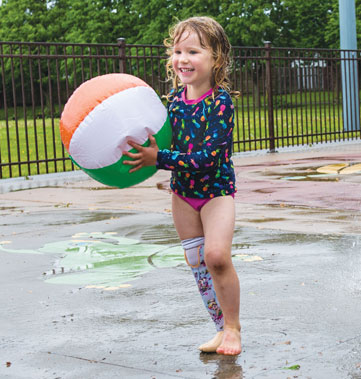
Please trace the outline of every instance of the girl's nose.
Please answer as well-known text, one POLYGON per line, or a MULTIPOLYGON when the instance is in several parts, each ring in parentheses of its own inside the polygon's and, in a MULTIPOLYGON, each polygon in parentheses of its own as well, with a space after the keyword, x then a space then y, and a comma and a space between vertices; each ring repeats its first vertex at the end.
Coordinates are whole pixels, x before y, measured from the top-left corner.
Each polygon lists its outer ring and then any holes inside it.
POLYGON ((187 62, 188 62, 188 58, 186 54, 181 54, 180 59, 179 58, 180 62, 184 63, 187 62))

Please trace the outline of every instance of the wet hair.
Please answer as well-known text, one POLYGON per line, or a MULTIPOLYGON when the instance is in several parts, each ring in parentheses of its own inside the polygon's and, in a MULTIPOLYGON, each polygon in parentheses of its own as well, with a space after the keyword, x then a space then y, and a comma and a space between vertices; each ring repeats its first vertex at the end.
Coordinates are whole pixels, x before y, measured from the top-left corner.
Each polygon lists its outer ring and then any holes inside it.
POLYGON ((201 16, 203 17, 192 17, 177 23, 170 29, 169 38, 164 40, 164 44, 167 48, 167 53, 169 57, 166 66, 168 79, 171 80, 174 88, 178 89, 181 82, 174 71, 172 65, 173 46, 179 42, 184 32, 193 32, 197 34, 201 47, 211 49, 214 60, 213 74, 211 80, 213 90, 216 91, 218 87, 230 91, 231 84, 229 76, 231 63, 230 54, 231 46, 227 36, 219 23, 210 17, 201 16))

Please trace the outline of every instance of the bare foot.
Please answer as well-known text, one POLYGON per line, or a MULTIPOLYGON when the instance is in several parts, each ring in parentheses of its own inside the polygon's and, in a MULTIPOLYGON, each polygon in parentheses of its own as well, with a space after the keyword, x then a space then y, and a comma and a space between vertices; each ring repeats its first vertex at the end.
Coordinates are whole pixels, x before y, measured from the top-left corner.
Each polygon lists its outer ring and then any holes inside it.
POLYGON ((238 329, 229 328, 225 328, 222 341, 220 345, 216 350, 217 355, 218 354, 227 355, 237 355, 241 353, 241 339, 240 330, 238 329))
POLYGON ((215 353, 218 347, 221 345, 223 337, 223 331, 220 331, 209 341, 205 343, 198 347, 199 350, 203 352, 210 353, 215 353))

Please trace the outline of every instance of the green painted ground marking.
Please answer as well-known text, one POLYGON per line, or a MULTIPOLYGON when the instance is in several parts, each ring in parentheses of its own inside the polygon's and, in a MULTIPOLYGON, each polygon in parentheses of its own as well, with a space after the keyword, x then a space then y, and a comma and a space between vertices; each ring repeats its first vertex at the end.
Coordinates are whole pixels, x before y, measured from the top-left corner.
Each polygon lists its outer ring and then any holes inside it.
POLYGON ((12 253, 32 254, 41 254, 41 253, 35 250, 25 249, 12 249, 6 248, 2 245, 4 244, 0 244, 0 250, 5 252, 12 253))
POLYGON ((53 268, 44 274, 46 283, 98 286, 105 287, 116 287, 135 279, 147 272, 162 267, 173 267, 184 262, 183 251, 180 246, 173 247, 166 245, 146 244, 136 240, 117 236, 112 233, 79 233, 73 236, 72 240, 55 242, 46 244, 37 250, 23 250, 9 249, 0 244, 0 249, 9 253, 58 254, 62 257, 56 262, 53 268))
POLYGON ((301 366, 297 364, 298 365, 288 366, 290 367, 285 367, 282 369, 293 370, 299 370, 301 366))

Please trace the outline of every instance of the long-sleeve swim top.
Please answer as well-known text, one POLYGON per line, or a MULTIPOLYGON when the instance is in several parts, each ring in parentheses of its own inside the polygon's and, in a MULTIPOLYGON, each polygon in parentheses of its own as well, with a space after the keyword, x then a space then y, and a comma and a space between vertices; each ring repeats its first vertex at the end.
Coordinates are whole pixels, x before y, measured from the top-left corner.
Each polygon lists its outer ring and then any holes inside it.
POLYGON ((186 101, 185 88, 181 88, 178 92, 172 91, 167 106, 172 129, 172 145, 171 150, 159 150, 157 158, 157 169, 172 170, 170 186, 174 192, 186 197, 197 198, 210 198, 232 194, 236 191, 235 184, 235 177, 233 164, 231 159, 233 138, 232 133, 234 125, 234 108, 231 97, 226 91, 219 89, 213 98, 211 90, 196 100, 186 101))

